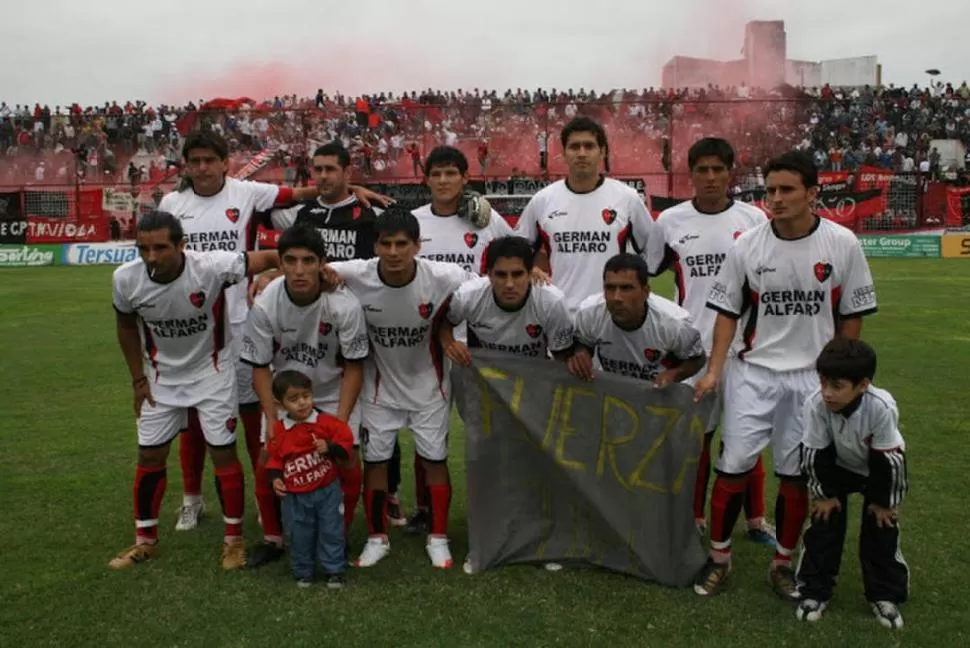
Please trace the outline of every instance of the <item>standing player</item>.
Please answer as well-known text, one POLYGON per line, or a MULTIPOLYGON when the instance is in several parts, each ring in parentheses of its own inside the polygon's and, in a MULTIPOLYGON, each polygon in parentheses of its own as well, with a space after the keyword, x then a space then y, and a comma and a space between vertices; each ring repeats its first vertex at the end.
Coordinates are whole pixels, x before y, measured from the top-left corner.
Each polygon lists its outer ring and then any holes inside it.
POLYGON ((722 453, 718 460, 711 504, 710 558, 694 584, 698 595, 712 595, 721 590, 731 570, 731 534, 742 506, 748 473, 771 442, 775 473, 781 478, 776 504, 777 543, 769 574, 775 593, 790 601, 798 598, 797 582, 790 563, 807 513, 808 497, 798 460, 803 428, 802 410, 805 400, 818 386, 814 363, 823 346, 836 335, 857 339, 862 327, 861 317, 876 312, 876 297, 869 268, 858 239, 850 230, 814 214, 812 208, 818 194, 818 172, 811 159, 795 151, 772 160, 765 169, 767 202, 774 220, 743 233, 728 252, 708 298, 708 306, 717 311, 709 368, 696 385, 697 397, 716 390, 723 379, 722 453), (726 360, 741 319, 743 346, 736 359, 726 360))
POLYGON ((339 262, 329 265, 347 284, 363 305, 374 361, 368 365, 361 404, 365 486, 364 501, 370 538, 355 564, 369 568, 386 556, 390 548, 387 536, 387 462, 391 459, 398 432, 409 427, 414 434, 416 450, 424 465, 430 520, 426 550, 434 567, 451 568, 452 560, 447 535, 451 488, 446 461, 451 405, 450 367, 440 347, 437 328, 448 309, 448 299, 463 281, 477 276, 454 264, 418 259, 421 235, 417 219, 408 210, 390 209, 377 217, 377 259, 339 262))
MULTIPOLYGON (((158 209, 175 215, 181 222, 187 238, 186 248, 198 251, 220 250, 240 252, 253 249, 256 238, 255 212, 288 205, 296 201, 314 198, 319 189, 281 187, 271 184, 239 180, 228 177, 228 144, 220 135, 208 130, 199 130, 189 135, 182 148, 188 183, 182 190, 170 193, 163 197, 158 209)), ((201 484, 205 455, 205 446, 195 417, 190 415, 187 433, 181 436, 180 453, 183 481, 183 504, 179 511, 176 530, 188 530, 195 528, 204 511, 201 484)), ((259 441, 261 421, 257 396, 253 390, 251 368, 238 362, 237 371, 240 412, 246 434, 247 450, 255 469, 261 449, 259 441)), ((241 284, 228 290, 226 296, 230 322, 238 342, 247 316, 246 286, 241 284)), ((380 198, 367 190, 358 190, 362 199, 380 198)), ((232 352, 238 358, 238 346, 232 352)))
POLYGON ((592 380, 594 376, 592 356, 598 357, 604 371, 651 382, 658 388, 688 379, 702 369, 706 360, 700 334, 693 325, 689 313, 669 300, 652 293, 648 284, 649 274, 646 262, 640 256, 622 252, 608 260, 603 271, 601 293, 588 298, 579 306, 575 321, 576 349, 567 362, 568 371, 584 380, 592 380))
POLYGON ((244 477, 235 447, 237 412, 235 359, 230 350, 231 334, 227 329, 226 288, 279 263, 276 252, 247 253, 219 251, 204 254, 185 250, 184 234, 179 219, 168 213, 155 211, 142 218, 137 226, 137 244, 141 258, 120 266, 113 274, 113 302, 117 315, 117 336, 132 379, 139 448, 134 488, 136 543, 110 561, 111 568, 122 569, 156 556, 159 511, 167 483, 166 463, 172 439, 185 427, 188 408, 195 408, 215 466, 217 490, 222 504, 225 526, 222 565, 226 570, 241 567, 245 561, 242 533, 244 502, 244 477))
MULTIPOLYGON (((721 265, 734 241, 741 233, 766 222, 768 217, 759 208, 730 199, 729 192, 735 156, 734 150, 727 141, 717 138, 704 138, 695 143, 688 152, 688 163, 695 194, 693 200, 676 205, 661 213, 656 222, 655 235, 648 240, 651 258, 662 260, 654 275, 670 269, 674 274, 677 303, 689 312, 696 327, 700 332, 706 353, 710 354, 716 313, 706 307, 707 297, 721 265)), ((774 544, 774 532, 764 521, 764 495, 765 473, 760 455, 749 477, 745 493, 744 506, 747 515, 748 537, 763 544, 774 544)), ((694 497, 694 518, 699 530, 706 528, 705 502, 710 476, 710 450, 714 432, 713 427, 705 436, 699 461, 694 497)))
MULTIPOLYGON (((277 242, 283 276, 273 281, 256 299, 250 310, 242 345, 241 360, 253 367, 254 389, 268 421, 277 421, 277 408, 272 386, 274 372, 293 370, 311 377, 314 389, 314 407, 349 424, 353 433, 355 448, 359 442, 359 410, 357 403, 364 377, 363 361, 368 354, 368 340, 363 311, 357 298, 348 290, 324 285, 320 277, 321 268, 326 259, 324 241, 316 229, 308 225, 298 225, 284 231, 277 242)), ((264 540, 247 555, 247 568, 257 568, 282 556, 283 542, 276 500, 266 476, 266 460, 262 457, 256 471, 256 494, 262 514, 264 540)), ((352 452, 337 468, 343 494, 345 527, 349 532, 362 488, 362 472, 356 452, 352 452)))
MULTIPOLYGON (((574 314, 582 300, 602 292, 601 275, 606 261, 629 248, 644 255, 655 223, 635 190, 621 182, 602 176, 601 167, 608 152, 606 133, 601 125, 586 117, 577 117, 564 126, 560 137, 568 167, 568 179, 556 182, 536 193, 526 206, 516 226, 516 234, 525 238, 548 255, 550 272, 556 284, 564 293, 570 312, 574 314)), ((660 260, 648 260, 648 267, 656 267, 660 260)))
MULTIPOLYGON (((499 237, 512 235, 512 229, 505 220, 485 202, 481 207, 489 211, 485 226, 480 227, 468 215, 468 199, 465 192, 468 180, 468 159, 458 148, 441 146, 432 150, 424 163, 424 173, 432 198, 432 202, 412 211, 419 223, 421 235, 420 257, 435 261, 455 263, 476 274, 485 273, 486 251, 490 243, 499 237)), ((423 461, 415 454, 414 469, 416 492, 416 510, 403 529, 410 535, 425 535, 428 530, 428 504, 425 498, 423 461)), ((392 474, 390 498, 392 507, 397 504, 395 477, 400 474, 400 448, 397 444, 390 468, 392 474)), ((456 332, 460 341, 465 339, 464 326, 456 332)))

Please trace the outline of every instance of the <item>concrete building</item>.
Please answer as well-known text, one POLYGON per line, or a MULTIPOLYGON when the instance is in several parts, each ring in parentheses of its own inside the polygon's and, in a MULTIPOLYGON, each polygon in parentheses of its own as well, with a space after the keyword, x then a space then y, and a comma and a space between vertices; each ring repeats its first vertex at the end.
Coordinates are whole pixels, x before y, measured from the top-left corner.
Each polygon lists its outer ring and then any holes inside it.
POLYGON ((662 69, 662 86, 668 88, 705 87, 709 84, 772 88, 784 83, 797 86, 815 87, 827 84, 846 87, 880 84, 881 80, 881 69, 876 56, 810 61, 788 60, 787 55, 787 38, 784 21, 752 21, 746 25, 741 59, 725 61, 678 56, 673 57, 662 69))

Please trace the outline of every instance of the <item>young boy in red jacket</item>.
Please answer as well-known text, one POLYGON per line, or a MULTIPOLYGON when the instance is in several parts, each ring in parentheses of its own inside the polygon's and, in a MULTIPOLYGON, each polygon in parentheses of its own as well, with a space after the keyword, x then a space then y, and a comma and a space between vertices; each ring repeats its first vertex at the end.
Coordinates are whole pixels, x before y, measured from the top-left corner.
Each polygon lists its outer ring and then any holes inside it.
POLYGON ((315 562, 319 562, 325 573, 328 588, 339 589, 345 584, 344 570, 346 565, 344 523, 340 508, 343 498, 334 461, 346 460, 353 446, 353 437, 350 428, 338 419, 314 409, 312 383, 309 377, 297 371, 285 370, 274 376, 272 387, 274 397, 287 415, 274 425, 266 447, 268 455, 267 470, 274 491, 281 497, 284 527, 289 541, 292 571, 299 587, 310 587, 313 578, 315 562))

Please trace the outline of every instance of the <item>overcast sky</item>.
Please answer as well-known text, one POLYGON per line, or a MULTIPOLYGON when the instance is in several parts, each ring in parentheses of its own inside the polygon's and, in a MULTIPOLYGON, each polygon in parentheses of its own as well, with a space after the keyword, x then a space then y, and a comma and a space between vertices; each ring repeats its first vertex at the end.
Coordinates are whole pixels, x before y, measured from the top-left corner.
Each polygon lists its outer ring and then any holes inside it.
POLYGON ((17 4, 16 18, 8 16, 0 30, 0 99, 12 104, 39 101, 50 105, 140 99, 155 103, 222 96, 263 98, 286 92, 312 96, 317 87, 349 93, 426 88, 584 87, 599 90, 660 85, 660 67, 673 55, 738 59, 743 42, 743 24, 750 19, 786 21, 789 58, 809 60, 878 55, 885 83, 926 83, 925 69, 940 68, 943 79, 958 83, 970 77, 970 47, 965 46, 970 0, 817 0, 783 3, 776 0, 357 0, 343 2, 280 0, 170 0, 163 2, 49 0, 17 4))

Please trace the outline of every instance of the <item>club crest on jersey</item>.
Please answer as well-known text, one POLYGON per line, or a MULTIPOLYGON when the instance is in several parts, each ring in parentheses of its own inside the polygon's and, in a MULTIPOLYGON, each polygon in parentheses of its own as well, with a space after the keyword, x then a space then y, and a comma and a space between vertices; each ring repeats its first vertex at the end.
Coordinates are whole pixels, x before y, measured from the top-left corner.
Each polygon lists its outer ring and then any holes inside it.
POLYGON ((816 278, 820 283, 823 283, 830 278, 833 269, 831 264, 826 262, 819 262, 814 265, 813 271, 816 278))
POLYGON ((352 218, 353 220, 357 220, 361 217, 362 213, 362 207, 358 205, 353 207, 352 212, 352 218))
POLYGON ((644 350, 644 354, 645 358, 648 362, 655 363, 660 359, 662 354, 659 350, 655 349, 648 348, 644 350))
POLYGON ((526 331, 530 338, 536 339, 542 334, 543 330, 541 326, 537 324, 528 324, 526 327, 526 331))
POLYGON ((237 425, 237 418, 233 417, 226 420, 226 428, 230 433, 234 433, 236 429, 237 425))
POLYGON ((230 208, 225 211, 226 216, 231 223, 235 223, 239 220, 240 213, 239 209, 235 208, 230 208))
POLYGON ((332 328, 331 324, 324 322, 319 322, 319 334, 323 336, 327 335, 331 332, 332 328))
POLYGON ((612 225, 617 218, 617 214, 616 210, 611 208, 607 208, 602 211, 602 218, 604 222, 608 225, 612 225))
POLYGON ((478 235, 472 232, 464 233, 464 241, 466 245, 470 248, 474 248, 478 241, 478 235))
POLYGON ((733 234, 733 239, 736 240, 740 237, 743 232, 741 231, 735 231, 733 234))
POLYGON ((205 303, 206 297, 205 293, 203 291, 199 291, 189 295, 189 299, 193 306, 201 309, 205 303))
POLYGON ((430 302, 420 303, 418 307, 418 312, 420 316, 424 319, 429 319, 432 314, 434 309, 434 305, 430 302))

